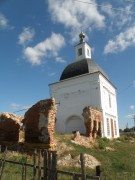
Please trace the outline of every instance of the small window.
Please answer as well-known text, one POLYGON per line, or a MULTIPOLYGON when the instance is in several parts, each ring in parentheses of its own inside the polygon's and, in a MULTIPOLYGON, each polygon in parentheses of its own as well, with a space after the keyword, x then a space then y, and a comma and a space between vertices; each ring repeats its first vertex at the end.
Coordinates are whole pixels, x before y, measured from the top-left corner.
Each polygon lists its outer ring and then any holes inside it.
POLYGON ((114 124, 115 136, 117 136, 117 128, 116 121, 114 121, 114 124))
POLYGON ((82 48, 79 48, 78 51, 78 56, 81 56, 82 54, 82 48))
POLYGON ((112 107, 111 102, 111 95, 109 93, 109 107, 111 108, 112 107))
POLYGON ((107 136, 110 136, 110 127, 109 118, 106 119, 107 123, 107 136))
POLYGON ((89 49, 87 49, 87 54, 89 57, 89 49))

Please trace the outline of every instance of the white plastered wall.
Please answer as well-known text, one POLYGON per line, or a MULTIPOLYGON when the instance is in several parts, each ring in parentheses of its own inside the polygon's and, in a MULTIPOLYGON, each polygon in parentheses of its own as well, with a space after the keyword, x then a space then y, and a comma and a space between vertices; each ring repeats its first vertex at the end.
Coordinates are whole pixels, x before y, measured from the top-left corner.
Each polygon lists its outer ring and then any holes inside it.
POLYGON ((116 89, 104 76, 100 75, 99 77, 100 83, 101 99, 101 103, 103 114, 103 120, 104 118, 103 125, 103 137, 112 138, 112 127, 113 125, 114 137, 114 138, 119 137, 119 132, 118 119, 117 106, 116 93, 116 89), (108 118, 109 120, 109 124, 110 134, 108 134, 107 121, 108 118), (116 128, 114 122, 114 120, 116 123, 116 128), (111 121, 113 121, 112 123, 111 125, 111 121))
MULTIPOLYGON (((90 105, 98 108, 101 109, 100 97, 99 92, 100 88, 99 87, 98 74, 96 73, 94 74, 92 74, 84 75, 66 80, 57 83, 51 84, 50 83, 51 95, 51 96, 55 98, 57 103, 61 103, 57 106, 58 111, 57 109, 56 119, 57 117, 56 124, 56 130, 57 132, 66 133, 67 131, 66 127, 65 127, 67 119, 71 116, 74 115, 78 116, 83 121, 82 113, 84 108, 87 106, 91 106, 90 105)), ((83 126, 82 129, 81 133, 85 134, 85 129, 83 126)))
MULTIPOLYGON (((56 131, 59 132, 63 133, 67 133, 66 123, 70 116, 78 116, 78 119, 82 119, 83 122, 82 111, 83 113, 83 108, 87 106, 92 106, 97 107, 97 108, 102 110, 103 115, 102 130, 103 137, 112 138, 111 125, 111 121, 110 124, 110 135, 108 135, 107 130, 107 124, 106 119, 108 118, 113 120, 114 138, 119 137, 118 115, 117 112, 116 90, 115 88, 102 74, 98 73, 93 73, 72 78, 62 81, 56 83, 50 84, 51 96, 55 98, 57 103, 60 103, 57 105, 56 124, 56 131), (115 134, 114 120, 115 122, 116 120, 117 134, 115 134), (109 97, 110 96, 111 101, 111 105, 110 107, 109 101, 109 97)), ((82 129, 81 133, 85 134, 85 129, 83 126, 82 129)))

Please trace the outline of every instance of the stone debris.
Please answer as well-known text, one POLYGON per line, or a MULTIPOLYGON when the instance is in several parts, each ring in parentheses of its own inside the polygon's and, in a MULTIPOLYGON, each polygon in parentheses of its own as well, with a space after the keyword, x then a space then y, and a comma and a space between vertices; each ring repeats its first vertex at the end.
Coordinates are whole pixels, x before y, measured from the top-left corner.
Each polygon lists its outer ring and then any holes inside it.
POLYGON ((76 141, 80 139, 80 133, 81 132, 78 131, 74 132, 73 136, 73 140, 76 141))
POLYGON ((105 150, 108 151, 115 151, 115 149, 110 147, 106 147, 105 150))
MULTIPOLYGON (((55 138, 55 150, 57 151, 58 159, 58 166, 64 166, 68 167, 71 166, 80 167, 81 165, 80 159, 80 155, 74 156, 73 157, 71 152, 73 152, 76 150, 71 146, 69 145, 65 142, 64 142, 57 138, 55 138)), ((71 140, 71 142, 81 145, 82 145, 88 148, 92 148, 94 143, 96 142, 92 142, 89 137, 80 136, 75 142, 75 140, 71 140)), ((94 169, 96 166, 100 165, 100 162, 94 157, 90 155, 86 154, 85 155, 85 163, 86 167, 94 169)), ((73 137, 71 135, 67 138, 69 139, 73 139, 73 137)))
MULTIPOLYGON (((76 156, 77 157, 72 158, 71 154, 68 154, 68 155, 61 157, 59 157, 58 162, 57 160, 58 165, 63 166, 70 166, 79 167, 81 166, 80 155, 76 156)), ((86 154, 84 154, 85 162, 85 167, 92 168, 90 169, 95 169, 96 165, 97 166, 102 164, 94 157, 90 155, 86 154)))
POLYGON ((0 113, 0 141, 18 141, 19 133, 20 123, 23 118, 23 116, 16 116, 15 114, 4 112, 6 113, 0 113))
MULTIPOLYGON (((76 139, 76 138, 72 140, 71 141, 71 142, 79 145, 84 146, 87 148, 92 148, 94 144, 94 140, 89 137, 81 136, 80 137, 76 139)), ((96 143, 96 142, 95 141, 95 143, 96 143)))

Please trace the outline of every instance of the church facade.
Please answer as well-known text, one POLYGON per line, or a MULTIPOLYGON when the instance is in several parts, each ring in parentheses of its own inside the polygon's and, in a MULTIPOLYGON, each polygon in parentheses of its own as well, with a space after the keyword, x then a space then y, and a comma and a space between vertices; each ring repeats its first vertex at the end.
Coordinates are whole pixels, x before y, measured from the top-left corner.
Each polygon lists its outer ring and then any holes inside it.
POLYGON ((59 81, 49 85, 51 94, 51 96, 55 98, 57 103, 58 103, 57 107, 56 122, 56 132, 63 133, 71 133, 74 131, 78 131, 82 134, 86 134, 86 127, 84 121, 83 110, 87 107, 91 107, 98 110, 98 111, 102 112, 102 121, 100 122, 101 134, 102 137, 113 138, 119 137, 118 115, 117 111, 116 88, 111 82, 106 74, 96 63, 91 56, 91 48, 84 40, 85 36, 82 32, 79 36, 81 41, 75 46, 76 54, 76 60, 65 68, 62 73, 59 81))

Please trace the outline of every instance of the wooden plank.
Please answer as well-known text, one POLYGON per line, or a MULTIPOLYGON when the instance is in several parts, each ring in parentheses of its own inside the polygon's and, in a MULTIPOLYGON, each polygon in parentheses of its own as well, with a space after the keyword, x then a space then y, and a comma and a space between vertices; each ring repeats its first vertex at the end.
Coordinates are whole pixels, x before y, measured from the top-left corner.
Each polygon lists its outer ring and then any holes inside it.
POLYGON ((50 172, 51 168, 51 164, 52 156, 52 152, 50 151, 48 151, 48 166, 47 164, 48 168, 48 180, 50 180, 51 176, 51 170, 50 172))
MULTIPOLYGON (((57 174, 63 174, 68 176, 72 176, 73 177, 75 173, 77 176, 79 177, 77 178, 82 177, 82 174, 78 173, 65 171, 59 170, 57 170, 57 174)), ((99 180, 99 176, 94 176, 86 175, 86 179, 99 180)))
POLYGON ((38 180, 42 179, 41 178, 41 150, 40 148, 38 155, 38 180))
MULTIPOLYGON (((72 178, 75 173, 78 177, 82 177, 82 174, 78 173, 71 172, 59 170, 57 170, 57 174, 64 174, 68 176, 72 176, 72 178)), ((86 177, 87 179, 100 180, 100 177, 98 176, 94 176, 86 175, 86 177)), ((8 163, 22 165, 22 163, 20 162, 18 162, 10 160, 6 160, 4 161, 8 163)), ((25 163, 24 162, 25 166, 29 167, 33 167, 33 164, 25 163)), ((35 166, 36 170, 38 167, 39 166, 35 166)), ((42 166, 41 169, 44 169, 42 166)), ((3 161, 3 159, 0 159, 1 160, 3 161)))
POLYGON ((27 176, 27 166, 24 165, 24 179, 26 180, 27 176))
POLYGON ((4 153, 3 161, 2 159, 1 163, 0 174, 0 180, 2 180, 3 171, 4 171, 5 164, 6 160, 5 162, 7 151, 7 146, 4 153))
POLYGON ((100 166, 96 166, 96 176, 100 176, 101 173, 100 166))
POLYGON ((85 163, 85 158, 83 153, 80 153, 80 158, 81 164, 82 176, 82 180, 86 180, 86 176, 85 163))
POLYGON ((36 180, 36 160, 37 150, 35 148, 33 156, 33 166, 32 164, 33 170, 33 180, 36 180))
POLYGON ((56 169, 57 163, 57 152, 55 151, 53 152, 52 153, 52 157, 51 166, 51 170, 49 171, 51 171, 50 175, 50 179, 53 180, 57 179, 56 175, 57 177, 57 167, 56 169))
POLYGON ((22 180, 26 180, 26 173, 27 175, 26 171, 26 167, 24 163, 22 166, 22 180))
POLYGON ((47 164, 48 157, 48 153, 46 149, 44 151, 43 166, 43 180, 46 180, 47 178, 47 173, 48 175, 47 171, 48 171, 47 167, 48 163, 47 164))
POLYGON ((73 180, 79 180, 79 178, 77 174, 73 174, 73 180))
MULTIPOLYGON (((44 164, 42 168, 41 163, 41 151, 38 153, 40 153, 38 161, 38 165, 36 165, 36 158, 37 152, 35 149, 34 153, 33 158, 33 164, 17 162, 17 161, 8 160, 1 158, 0 157, 0 162, 1 160, 2 164, 6 162, 14 164, 16 164, 24 166, 23 173, 23 180, 27 179, 26 178, 26 167, 32 167, 33 169, 33 180, 36 180, 36 173, 38 168, 38 178, 39 176, 41 180, 41 171, 43 168, 43 179, 46 180, 56 180, 57 178, 57 174, 64 174, 68 176, 70 176, 74 178, 74 180, 79 180, 80 177, 82 180, 82 174, 84 179, 84 174, 86 179, 100 180, 100 178, 99 176, 92 176, 86 175, 85 170, 85 164, 84 157, 79 157, 82 158, 82 167, 84 167, 82 171, 84 173, 78 173, 70 172, 59 170, 58 171, 56 167, 57 165, 57 154, 56 152, 52 152, 45 150, 44 153, 44 164)), ((97 170, 95 171, 97 172, 97 170)), ((97 175, 97 173, 95 174, 97 175)), ((6 159, 6 156, 5 157, 6 159)))

